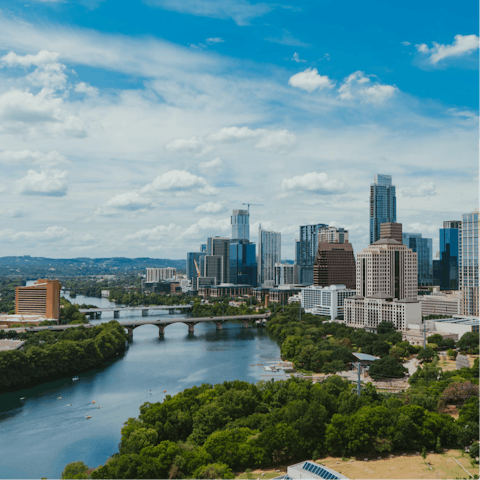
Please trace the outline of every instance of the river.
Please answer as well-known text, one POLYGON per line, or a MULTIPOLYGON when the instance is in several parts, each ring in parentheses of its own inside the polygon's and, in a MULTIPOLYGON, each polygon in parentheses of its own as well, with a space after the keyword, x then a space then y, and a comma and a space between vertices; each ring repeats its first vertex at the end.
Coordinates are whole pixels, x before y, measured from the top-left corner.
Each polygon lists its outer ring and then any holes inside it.
MULTIPOLYGON (((108 457, 118 451, 122 425, 128 418, 138 416, 140 406, 145 402, 158 402, 187 388, 204 383, 213 384, 237 379, 252 382, 270 378, 261 366, 251 367, 255 364, 272 362, 279 359, 279 346, 263 328, 245 328, 240 324, 226 322, 221 331, 217 331, 214 323, 196 324, 194 334, 189 334, 187 324, 175 324, 168 326, 162 339, 158 337, 158 328, 152 325, 145 325, 135 329, 130 347, 122 357, 101 369, 78 375, 80 379, 74 382, 69 378, 48 383, 38 387, 0 395, 0 478, 59 478, 66 463, 81 460, 92 468, 104 463, 108 457)), ((111 304, 108 300, 78 295, 73 301, 79 304, 85 303, 106 307, 111 304)), ((113 313, 104 313, 102 321, 112 320, 113 313)), ((130 318, 134 315, 122 312, 120 320, 130 318)), ((153 319, 169 314, 152 314, 153 319)))

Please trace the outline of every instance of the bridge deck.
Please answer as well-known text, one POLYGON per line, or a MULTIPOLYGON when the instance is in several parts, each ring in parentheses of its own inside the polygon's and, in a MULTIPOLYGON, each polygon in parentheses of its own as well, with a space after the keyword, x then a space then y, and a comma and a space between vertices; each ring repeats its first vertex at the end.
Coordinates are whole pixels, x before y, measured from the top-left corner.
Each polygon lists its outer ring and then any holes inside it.
POLYGON ((166 305, 148 306, 116 307, 94 308, 81 308, 78 310, 82 313, 110 312, 118 311, 151 310, 155 310, 186 309, 190 309, 194 305, 166 305))

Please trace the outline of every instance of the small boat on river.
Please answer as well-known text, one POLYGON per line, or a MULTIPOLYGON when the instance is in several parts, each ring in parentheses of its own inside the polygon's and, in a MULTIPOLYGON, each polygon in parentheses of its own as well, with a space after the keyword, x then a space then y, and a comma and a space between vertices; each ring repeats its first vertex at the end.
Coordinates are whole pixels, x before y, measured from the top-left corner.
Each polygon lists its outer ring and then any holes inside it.
POLYGON ((79 377, 77 376, 75 377, 74 378, 73 376, 72 381, 78 381, 79 379, 79 377))
POLYGON ((57 398, 57 399, 61 399, 63 397, 60 396, 58 397, 57 398))
POLYGON ((87 415, 86 418, 86 419, 90 419, 91 417, 91 415, 87 415))
POLYGON ((95 399, 93 402, 92 400, 92 404, 95 404, 96 403, 95 399))
POLYGON ((21 397, 20 400, 23 400, 27 397, 21 397))
POLYGON ((70 403, 65 406, 72 406, 72 404, 70 403))

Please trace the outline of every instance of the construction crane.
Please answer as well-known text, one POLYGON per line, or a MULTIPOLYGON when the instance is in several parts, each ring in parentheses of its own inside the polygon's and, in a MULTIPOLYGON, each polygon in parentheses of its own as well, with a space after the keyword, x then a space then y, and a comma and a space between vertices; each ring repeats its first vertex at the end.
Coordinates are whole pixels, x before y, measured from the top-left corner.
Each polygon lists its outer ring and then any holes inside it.
POLYGON ((259 204, 247 203, 242 203, 242 205, 247 205, 247 211, 249 216, 249 208, 251 205, 254 206, 263 206, 263 204, 259 204))
POLYGON ((201 277, 200 270, 198 265, 196 259, 194 259, 194 262, 198 277, 201 277))

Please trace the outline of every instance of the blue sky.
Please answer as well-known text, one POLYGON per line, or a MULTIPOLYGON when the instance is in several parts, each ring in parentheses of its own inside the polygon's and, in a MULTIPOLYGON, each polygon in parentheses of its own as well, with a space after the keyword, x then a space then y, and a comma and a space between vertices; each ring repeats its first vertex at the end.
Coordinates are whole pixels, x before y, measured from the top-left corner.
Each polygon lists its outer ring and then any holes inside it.
POLYGON ((398 192, 398 221, 404 223, 404 231, 417 232, 433 238, 435 251, 442 220, 453 220, 478 206, 478 3, 468 2, 460 8, 449 2, 334 2, 256 3, 245 0, 45 1, 3 1, 0 13, 0 219, 2 255, 83 256, 146 256, 182 258, 208 236, 229 234, 229 211, 244 202, 261 203, 251 215, 253 240, 259 224, 282 233, 282 257, 293 258, 293 242, 300 224, 329 223, 348 228, 356 252, 368 243, 368 192, 375 173, 391 173, 398 192))

